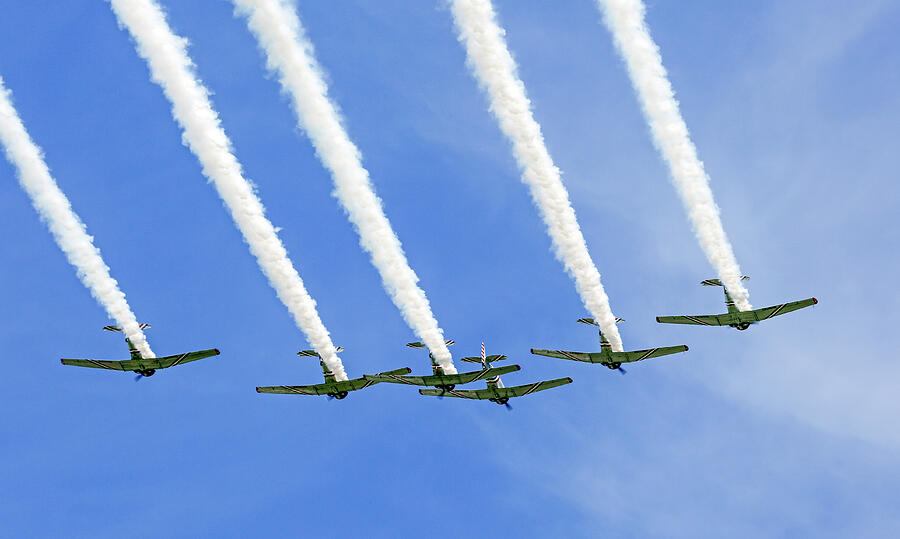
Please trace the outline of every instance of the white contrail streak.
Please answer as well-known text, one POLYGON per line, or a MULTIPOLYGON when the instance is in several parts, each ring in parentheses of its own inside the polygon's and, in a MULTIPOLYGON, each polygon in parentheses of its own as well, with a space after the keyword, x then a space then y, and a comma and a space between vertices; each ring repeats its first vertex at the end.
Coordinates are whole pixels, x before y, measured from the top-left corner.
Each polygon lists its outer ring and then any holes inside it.
POLYGON ((111 277, 109 268, 105 263, 91 236, 87 234, 85 225, 72 209, 70 203, 51 175, 40 150, 31 139, 12 104, 11 95, 0 77, 0 138, 5 148, 8 160, 17 168, 20 184, 31 199, 34 207, 50 230, 56 242, 71 264, 76 268, 78 277, 107 312, 123 329, 126 336, 145 358, 156 357, 150 348, 138 322, 116 280, 111 277))
POLYGON ((604 22, 613 35, 615 43, 626 63, 630 78, 639 98, 656 146, 668 164, 672 178, 689 216, 701 247, 740 310, 750 310, 749 294, 740 279, 741 272, 719 217, 719 211, 709 186, 709 180, 692 142, 685 122, 682 117, 657 46, 653 41, 644 19, 645 7, 641 0, 597 0, 604 22))
POLYGON ((367 171, 362 165, 360 152, 350 139, 335 104, 328 98, 328 88, 314 54, 313 46, 307 37, 294 8, 283 0, 233 0, 239 12, 248 17, 248 26, 259 42, 266 55, 269 70, 278 74, 284 91, 289 94, 301 128, 306 131, 325 167, 330 170, 335 187, 334 193, 358 231, 361 246, 370 253, 372 262, 379 272, 385 288, 409 325, 448 374, 456 373, 450 353, 424 291, 417 284, 418 278, 408 263, 401 244, 383 210, 381 201, 375 193, 367 171))
POLYGON ((138 52, 148 63, 153 81, 160 85, 172 105, 172 114, 183 130, 183 141, 199 159, 204 175, 210 179, 230 211, 233 219, 276 293, 292 314, 297 325, 338 380, 347 380, 346 374, 329 335, 316 310, 314 301, 307 292, 273 226, 265 216, 263 207, 250 182, 243 177, 241 166, 231 150, 231 143, 221 126, 218 116, 212 107, 208 92, 194 72, 194 66, 186 51, 187 40, 175 35, 168 25, 160 8, 153 0, 108 0, 121 24, 128 29, 136 43, 138 52))
POLYGON ((596 320, 615 351, 622 351, 622 342, 598 271, 591 258, 558 169, 554 164, 544 143, 540 127, 533 117, 523 82, 518 78, 517 67, 509 51, 504 37, 505 33, 499 26, 490 0, 451 0, 451 8, 460 39, 465 45, 468 61, 482 86, 488 93, 491 110, 499 122, 501 129, 512 142, 515 157, 523 173, 523 180, 529 185, 532 197, 545 222, 554 245, 556 255, 574 279, 583 303, 596 320))

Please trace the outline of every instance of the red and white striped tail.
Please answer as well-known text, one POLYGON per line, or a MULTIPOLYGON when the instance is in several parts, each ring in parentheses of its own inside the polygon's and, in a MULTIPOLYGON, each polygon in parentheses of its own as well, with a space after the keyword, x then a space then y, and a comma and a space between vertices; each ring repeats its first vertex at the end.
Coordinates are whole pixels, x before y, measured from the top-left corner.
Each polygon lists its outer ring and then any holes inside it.
POLYGON ((481 344, 481 356, 482 364, 486 364, 485 346, 483 341, 481 344))

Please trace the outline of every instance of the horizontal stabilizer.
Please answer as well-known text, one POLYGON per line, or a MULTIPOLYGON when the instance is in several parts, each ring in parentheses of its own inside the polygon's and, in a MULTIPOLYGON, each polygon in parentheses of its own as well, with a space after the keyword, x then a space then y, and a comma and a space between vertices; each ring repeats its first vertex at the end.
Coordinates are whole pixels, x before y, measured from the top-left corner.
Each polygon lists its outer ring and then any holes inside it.
MULTIPOLYGON (((488 363, 505 360, 509 356, 496 354, 497 355, 490 355, 486 356, 485 361, 488 363)), ((482 363, 482 358, 479 356, 473 356, 471 357, 465 357, 459 359, 463 362, 476 363, 482 363)))
MULTIPOLYGON (((723 286, 721 280, 717 279, 708 279, 700 282, 701 285, 706 286, 723 286)), ((747 276, 742 276, 740 280, 745 282, 751 278, 747 276)))
POLYGON ((177 355, 153 358, 145 358, 120 361, 112 360, 77 359, 61 359, 62 364, 66 365, 113 370, 126 371, 157 370, 182 364, 221 354, 218 349, 211 349, 177 355))
MULTIPOLYGON (((303 350, 297 353, 298 356, 307 357, 320 357, 318 353, 314 350, 303 350)), ((340 353, 345 350, 341 347, 335 347, 335 352, 340 353)))
MULTIPOLYGON (((421 342, 411 342, 406 344, 407 347, 414 348, 426 348, 426 345, 421 342)), ((454 345, 456 341, 452 340, 446 340, 445 343, 448 346, 454 345)))
MULTIPOLYGON (((115 332, 123 332, 123 329, 121 327, 113 325, 107 325, 102 328, 103 330, 115 332)), ((152 327, 150 324, 141 323, 139 326, 140 330, 148 329, 152 327)))
MULTIPOLYGON (((581 318, 577 320, 577 322, 596 326, 600 326, 599 325, 593 318, 581 318)), ((625 322, 625 320, 617 317, 616 316, 615 321, 617 324, 620 323, 625 322)))

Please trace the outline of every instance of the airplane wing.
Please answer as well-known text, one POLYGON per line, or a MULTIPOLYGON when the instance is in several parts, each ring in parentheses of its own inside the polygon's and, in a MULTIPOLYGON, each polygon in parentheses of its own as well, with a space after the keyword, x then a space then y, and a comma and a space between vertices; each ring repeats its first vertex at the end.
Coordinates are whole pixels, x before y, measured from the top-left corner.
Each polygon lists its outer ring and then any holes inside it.
POLYGON ((171 367, 181 364, 217 355, 221 352, 216 349, 205 350, 176 355, 161 357, 136 359, 119 361, 111 360, 77 359, 61 359, 61 363, 66 365, 124 371, 132 371, 150 369, 159 369, 171 367))
POLYGON ((421 395, 451 397, 480 400, 521 397, 522 396, 571 383, 572 379, 567 377, 524 385, 511 387, 497 388, 490 388, 475 390, 449 390, 445 391, 438 389, 419 389, 421 395))
POLYGON ((592 358, 592 356, 597 356, 598 358, 602 355, 599 353, 594 354, 581 352, 574 352, 558 350, 531 349, 532 354, 569 360, 586 362, 591 363, 595 362, 592 358))
POLYGON ((618 363, 627 363, 632 362, 688 351, 687 345, 677 345, 679 346, 661 347, 645 350, 618 352, 608 352, 612 360, 618 363))
POLYGON ((688 347, 684 345, 679 346, 661 347, 651 349, 634 351, 589 353, 558 350, 531 349, 532 354, 564 359, 594 363, 626 363, 640 361, 646 359, 687 351, 688 347))
POLYGON ((684 324, 716 326, 758 322, 783 314, 814 305, 818 303, 816 297, 749 311, 739 311, 732 313, 717 315, 679 316, 661 316, 656 318, 657 322, 662 323, 684 324))
POLYGON ((265 386, 256 388, 257 393, 287 394, 302 395, 327 395, 336 393, 354 391, 368 387, 377 383, 376 381, 367 380, 363 378, 354 379, 339 382, 325 383, 312 385, 292 386, 265 386))
POLYGON ((810 298, 806 299, 749 311, 741 311, 736 313, 741 322, 753 322, 762 321, 773 317, 814 305, 818 303, 817 298, 810 298))
POLYGON ((660 316, 656 317, 657 323, 683 324, 694 325, 717 326, 728 325, 732 323, 731 319, 731 315, 686 315, 684 316, 660 316))
POLYGON ((365 379, 380 382, 396 383, 423 386, 464 384, 520 370, 520 366, 516 365, 511 365, 489 369, 451 375, 409 376, 403 376, 388 374, 364 375, 365 379))
MULTIPOLYGON (((378 381, 364 378, 359 378, 343 381, 310 385, 294 386, 264 386, 255 388, 258 393, 305 395, 327 395, 336 393, 354 391, 362 389, 378 383, 378 381)), ((403 368, 379 373, 381 375, 399 375, 409 373, 410 369, 406 367, 403 368)))

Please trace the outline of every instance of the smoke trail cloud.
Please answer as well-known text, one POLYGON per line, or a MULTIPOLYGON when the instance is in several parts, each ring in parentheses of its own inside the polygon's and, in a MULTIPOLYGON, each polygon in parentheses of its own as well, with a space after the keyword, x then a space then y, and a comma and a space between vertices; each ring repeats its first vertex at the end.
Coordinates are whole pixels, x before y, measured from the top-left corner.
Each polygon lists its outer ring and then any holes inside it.
POLYGON ((456 373, 451 356, 425 293, 417 284, 418 278, 409 265, 399 240, 394 232, 371 183, 368 172, 362 165, 360 152, 350 139, 336 107, 327 96, 328 89, 313 50, 294 8, 283 0, 234 0, 238 12, 248 17, 248 27, 258 40, 267 57, 267 68, 279 75, 283 90, 289 94, 301 128, 308 134, 322 162, 331 173, 335 187, 334 192, 360 236, 360 245, 370 253, 372 262, 380 273, 385 288, 407 322, 447 373, 456 373))
POLYGON ((17 168, 20 184, 31 199, 33 205, 50 230, 56 242, 69 261, 76 269, 79 278, 112 319, 123 328, 125 334, 144 357, 151 358, 156 357, 148 343, 116 280, 111 277, 109 268, 102 259, 99 249, 93 245, 93 238, 87 234, 85 225, 75 213, 66 197, 52 177, 39 149, 30 138, 12 103, 11 94, 0 77, 0 138, 5 148, 8 160, 17 168))
POLYGON ((673 181, 684 204, 701 247, 740 310, 750 310, 749 294, 740 279, 741 272, 719 217, 719 211, 709 186, 709 179, 698 156, 682 117, 657 46, 653 41, 645 21, 645 6, 641 0, 597 0, 604 22, 611 32, 617 47, 625 61, 632 84, 638 95, 656 146, 668 164, 673 181))
POLYGON ((490 0, 451 0, 451 8, 460 39, 465 45, 468 61, 482 86, 488 93, 491 110, 499 122, 501 129, 512 142, 515 157, 523 173, 523 180, 529 185, 532 197, 540 212, 553 242, 556 255, 574 279, 583 303, 595 319, 615 351, 622 351, 622 342, 598 271, 590 257, 567 192, 562 182, 559 169, 555 166, 544 143, 540 127, 533 117, 523 83, 518 77, 516 65, 505 42, 504 31, 499 26, 490 0))
POLYGON ((120 23, 128 29, 136 43, 138 53, 148 63, 153 81, 160 85, 172 105, 172 114, 183 130, 183 141, 199 159, 204 175, 210 179, 231 213, 232 217, 271 285, 293 316, 297 325, 338 380, 346 380, 347 376, 328 333, 315 308, 315 301, 309 296, 298 273, 292 264, 273 226, 265 216, 263 207, 250 182, 243 177, 241 167, 231 149, 231 143, 221 126, 217 113, 213 110, 207 90, 194 73, 194 66, 186 51, 187 40, 176 36, 168 25, 160 8, 153 0, 108 0, 120 23))

